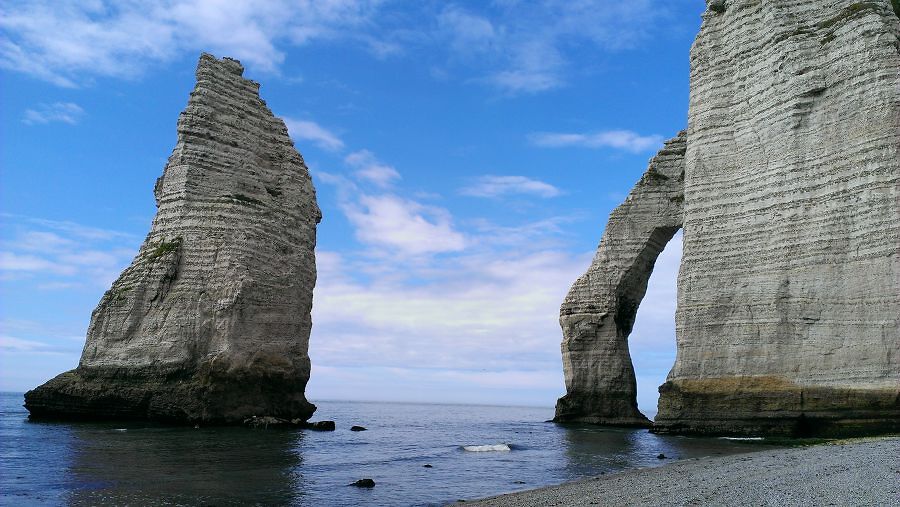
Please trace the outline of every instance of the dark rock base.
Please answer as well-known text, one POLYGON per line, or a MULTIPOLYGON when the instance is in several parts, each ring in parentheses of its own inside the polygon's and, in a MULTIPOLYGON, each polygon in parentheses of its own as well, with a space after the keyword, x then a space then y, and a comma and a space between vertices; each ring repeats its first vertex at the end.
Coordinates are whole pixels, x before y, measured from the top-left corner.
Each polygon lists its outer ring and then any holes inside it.
POLYGON ((144 420, 183 424, 240 424, 249 417, 262 414, 287 419, 309 420, 316 407, 304 397, 305 377, 288 378, 284 376, 248 371, 229 372, 227 377, 200 370, 191 372, 175 369, 166 372, 155 370, 77 368, 56 377, 25 394, 25 405, 32 419, 77 420, 144 420))
POLYGON ((771 377, 749 377, 737 379, 705 379, 701 381, 678 381, 665 383, 660 389, 659 413, 651 431, 659 433, 706 435, 810 437, 843 437, 893 433, 900 433, 900 390, 876 389, 871 390, 800 386, 771 377))
POLYGON ((622 393, 618 396, 614 393, 608 393, 603 396, 582 395, 577 393, 568 393, 557 401, 555 417, 552 422, 563 423, 584 423, 614 426, 648 428, 652 425, 651 421, 638 410, 635 393, 622 393))

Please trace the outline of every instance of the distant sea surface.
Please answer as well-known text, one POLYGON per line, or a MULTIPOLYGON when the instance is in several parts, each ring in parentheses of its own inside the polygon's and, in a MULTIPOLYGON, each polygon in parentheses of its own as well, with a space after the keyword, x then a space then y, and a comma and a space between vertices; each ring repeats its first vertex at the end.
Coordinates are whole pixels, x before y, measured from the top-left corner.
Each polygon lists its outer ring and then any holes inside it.
POLYGON ((760 450, 760 444, 718 439, 657 436, 642 430, 605 429, 587 426, 562 426, 545 422, 553 416, 552 408, 541 408, 319 401, 314 420, 334 420, 338 426, 335 432, 211 427, 170 427, 137 422, 101 423, 29 423, 21 394, 2 393, 0 409, 0 505, 291 505, 306 506, 441 505, 460 499, 471 499, 548 485, 638 467, 656 466, 680 459, 760 450), (348 486, 361 478, 372 478, 377 484, 372 490, 348 486), (470 451, 467 446, 492 446, 493 451, 470 451), (363 425, 368 431, 350 432, 351 425, 363 425))

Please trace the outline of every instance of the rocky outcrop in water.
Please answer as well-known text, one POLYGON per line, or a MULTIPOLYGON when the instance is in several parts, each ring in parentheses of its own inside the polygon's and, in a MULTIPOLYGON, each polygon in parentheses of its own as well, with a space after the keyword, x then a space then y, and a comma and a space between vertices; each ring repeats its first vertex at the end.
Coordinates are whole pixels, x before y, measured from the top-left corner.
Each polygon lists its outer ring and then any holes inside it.
POLYGON ((287 133, 284 122, 273 115, 259 95, 259 84, 243 78, 239 61, 203 54, 196 69, 197 83, 178 121, 178 142, 154 190, 158 209, 150 231, 136 258, 104 295, 91 318, 85 347, 78 367, 25 394, 26 406, 33 417, 72 418, 133 418, 183 422, 238 423, 254 415, 306 421, 316 408, 303 395, 310 373, 308 349, 312 295, 316 277, 314 253, 316 226, 321 218, 309 172, 287 133))
POLYGON ((563 331, 562 353, 567 394, 557 402, 555 421, 562 422, 583 422, 629 426, 649 426, 650 422, 637 408, 635 375, 628 349, 627 338, 633 326, 638 305, 646 292, 649 277, 657 257, 683 222, 685 133, 683 132, 669 141, 651 161, 648 169, 623 203, 612 212, 597 252, 588 271, 575 282, 562 305, 560 320, 563 331))
MULTIPOLYGON (((655 431, 720 434, 849 434, 900 430, 900 20, 896 1, 715 0, 710 2, 691 54, 691 93, 684 159, 684 240, 676 319, 677 359, 660 396, 655 431)), ((558 403, 557 418, 568 420, 614 419, 600 399, 623 399, 634 381, 619 364, 628 354, 625 340, 610 352, 611 332, 573 331, 569 298, 561 309, 568 395, 558 403), (566 358, 567 343, 580 333, 589 339, 575 358, 566 358), (568 381, 586 377, 594 386, 568 381)), ((631 244, 620 251, 603 253, 613 260, 634 255, 631 244)), ((602 296, 582 303, 621 310, 602 296)), ((635 411, 628 406, 617 414, 632 419, 635 411)), ((646 249, 657 252, 661 248, 648 238, 646 249)), ((616 272, 617 268, 592 267, 591 271, 616 272)), ((634 228, 646 227, 642 218, 635 218, 634 228)))

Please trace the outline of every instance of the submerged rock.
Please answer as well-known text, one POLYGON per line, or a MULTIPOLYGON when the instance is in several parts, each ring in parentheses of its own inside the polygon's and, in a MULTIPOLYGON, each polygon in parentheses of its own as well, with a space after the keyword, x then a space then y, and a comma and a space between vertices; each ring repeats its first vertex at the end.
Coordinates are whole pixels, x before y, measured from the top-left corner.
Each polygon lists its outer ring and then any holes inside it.
POLYGON ((647 193, 646 174, 622 205, 614 211, 591 269, 574 284, 561 309, 567 394, 557 404, 557 419, 615 424, 643 422, 634 405, 634 378, 626 340, 655 258, 680 224, 685 228, 676 317, 677 359, 661 391, 654 432, 726 434, 840 435, 900 431, 900 73, 900 17, 892 0, 860 2, 774 0, 765 2, 711 1, 691 53, 690 107, 683 156, 683 207, 666 204, 660 193, 647 193))
POLYGON ((316 226, 321 218, 309 172, 291 140, 283 121, 275 117, 259 96, 259 84, 243 78, 239 61, 203 54, 196 70, 197 83, 178 121, 178 141, 154 190, 158 209, 150 231, 136 258, 104 295, 91 318, 85 347, 78 367, 25 394, 26 406, 32 417, 109 419, 124 418, 185 422, 240 423, 255 413, 306 421, 316 408, 303 395, 310 371, 308 348, 312 294, 316 276, 314 253, 316 226))
POLYGON ((367 431, 367 428, 360 426, 355 425, 351 427, 350 430, 356 432, 363 431, 367 431))
POLYGON ((374 480, 370 478, 364 478, 354 482, 349 485, 354 486, 361 488, 374 488, 376 484, 374 480))
POLYGON ((315 421, 317 422, 304 423, 303 426, 308 429, 319 431, 335 431, 336 426, 334 421, 315 421))

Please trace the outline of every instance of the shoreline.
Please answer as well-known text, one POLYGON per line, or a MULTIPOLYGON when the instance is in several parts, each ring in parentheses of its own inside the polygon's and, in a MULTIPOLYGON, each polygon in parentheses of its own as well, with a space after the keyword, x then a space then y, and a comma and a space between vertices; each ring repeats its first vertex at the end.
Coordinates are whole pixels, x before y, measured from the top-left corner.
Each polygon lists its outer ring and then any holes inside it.
POLYGON ((900 505, 900 436, 840 440, 810 446, 763 450, 721 457, 710 457, 687 459, 658 467, 642 468, 550 486, 485 498, 458 502, 452 505, 474 505, 482 507, 521 506, 661 505, 674 506, 719 505, 900 505))

